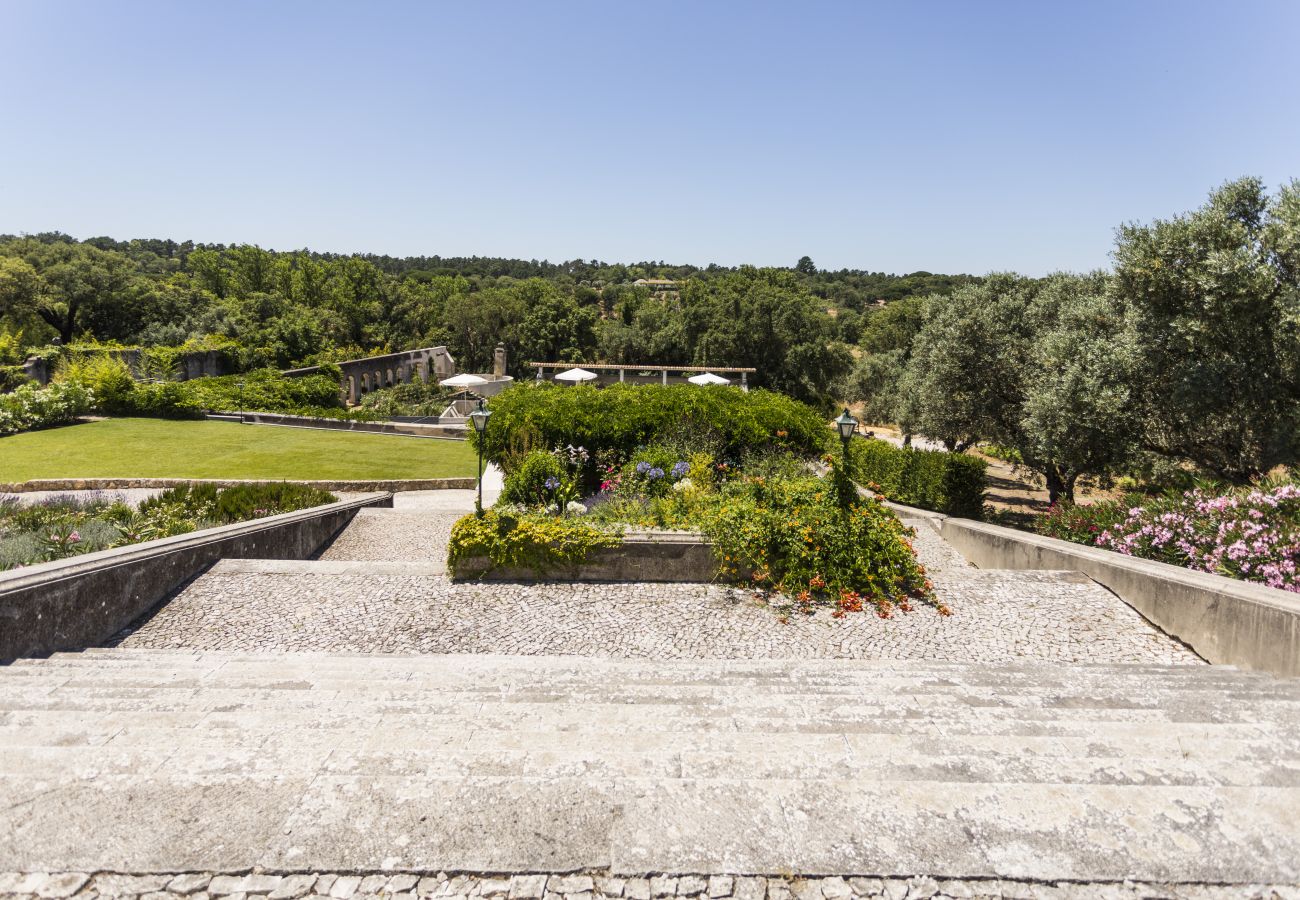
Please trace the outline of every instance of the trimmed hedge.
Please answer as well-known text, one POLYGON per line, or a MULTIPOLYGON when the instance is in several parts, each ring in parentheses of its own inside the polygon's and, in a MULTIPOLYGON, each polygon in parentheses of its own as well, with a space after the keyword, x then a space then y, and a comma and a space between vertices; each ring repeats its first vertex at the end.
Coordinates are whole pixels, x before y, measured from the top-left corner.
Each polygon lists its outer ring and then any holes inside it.
POLYGON ((855 480, 862 484, 875 484, 888 499, 901 504, 966 518, 981 519, 983 512, 986 463, 981 459, 963 454, 897 447, 885 441, 873 439, 856 439, 850 442, 850 456, 855 480))
MULTIPOLYGON (((560 386, 549 383, 520 384, 490 399, 488 406, 492 413, 484 440, 484 455, 508 474, 516 469, 530 451, 570 446, 583 447, 603 465, 623 463, 637 449, 672 436, 683 436, 708 446, 721 458, 739 459, 749 453, 778 446, 809 457, 824 451, 830 436, 823 416, 812 407, 776 393, 760 390, 747 392, 729 386, 660 385, 560 386)), ((471 432, 471 441, 477 449, 479 437, 471 432)))

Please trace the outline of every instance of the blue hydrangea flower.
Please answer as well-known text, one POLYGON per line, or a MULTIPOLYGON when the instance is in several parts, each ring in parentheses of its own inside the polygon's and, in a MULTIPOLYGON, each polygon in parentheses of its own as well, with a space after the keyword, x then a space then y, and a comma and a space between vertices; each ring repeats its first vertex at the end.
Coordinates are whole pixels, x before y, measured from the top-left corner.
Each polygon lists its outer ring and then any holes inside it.
POLYGON ((652 466, 647 462, 643 461, 636 464, 636 470, 637 474, 644 475, 651 471, 652 466))
POLYGON ((671 468, 671 475, 674 480, 679 479, 685 475, 689 470, 689 464, 684 461, 679 461, 671 468))
POLYGON ((544 481, 544 486, 547 490, 554 491, 561 485, 559 479, 554 476, 550 476, 544 481))
POLYGON ((652 480, 662 479, 665 475, 664 471, 660 468, 656 467, 648 470, 647 476, 652 480))

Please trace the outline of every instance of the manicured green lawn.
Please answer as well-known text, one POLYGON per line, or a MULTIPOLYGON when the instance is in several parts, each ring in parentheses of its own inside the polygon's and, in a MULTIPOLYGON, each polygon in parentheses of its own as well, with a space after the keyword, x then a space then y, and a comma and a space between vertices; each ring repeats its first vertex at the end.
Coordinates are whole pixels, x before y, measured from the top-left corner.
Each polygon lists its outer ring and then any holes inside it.
POLYGON ((477 459, 466 442, 208 421, 172 421, 126 417, 0 437, 0 483, 53 478, 138 477, 321 480, 410 479, 475 476, 477 459))

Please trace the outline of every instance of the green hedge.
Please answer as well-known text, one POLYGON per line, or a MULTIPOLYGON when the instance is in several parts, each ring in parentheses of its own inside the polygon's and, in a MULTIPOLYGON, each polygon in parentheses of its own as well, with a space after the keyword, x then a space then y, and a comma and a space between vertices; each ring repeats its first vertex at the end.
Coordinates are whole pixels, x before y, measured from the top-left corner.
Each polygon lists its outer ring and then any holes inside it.
MULTIPOLYGON (((733 387, 666 386, 618 384, 600 388, 588 385, 569 387, 545 383, 518 385, 491 399, 488 406, 492 413, 484 441, 484 455, 508 473, 516 469, 530 450, 583 446, 600 464, 621 464, 638 448, 670 438, 687 441, 724 459, 739 459, 750 453, 780 446, 809 457, 824 450, 830 434, 823 416, 812 407, 776 393, 760 390, 745 392, 733 387)), ((470 437, 477 448, 477 434, 470 437)))
POLYGON ((855 440, 850 443, 853 476, 860 484, 877 486, 888 499, 901 504, 962 517, 980 519, 983 511, 986 463, 981 459, 963 454, 898 447, 880 439, 855 440))

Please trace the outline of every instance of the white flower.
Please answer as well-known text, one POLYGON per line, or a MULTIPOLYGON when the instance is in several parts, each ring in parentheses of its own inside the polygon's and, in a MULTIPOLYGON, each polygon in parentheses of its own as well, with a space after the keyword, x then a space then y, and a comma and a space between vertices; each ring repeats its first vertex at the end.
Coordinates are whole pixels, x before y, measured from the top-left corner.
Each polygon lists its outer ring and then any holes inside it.
POLYGON ((565 508, 566 513, 572 515, 582 515, 586 514, 587 510, 586 506, 580 502, 576 501, 570 501, 565 508))
POLYGON ((693 488, 693 483, 689 477, 685 477, 673 484, 672 489, 675 491, 685 491, 693 488))

